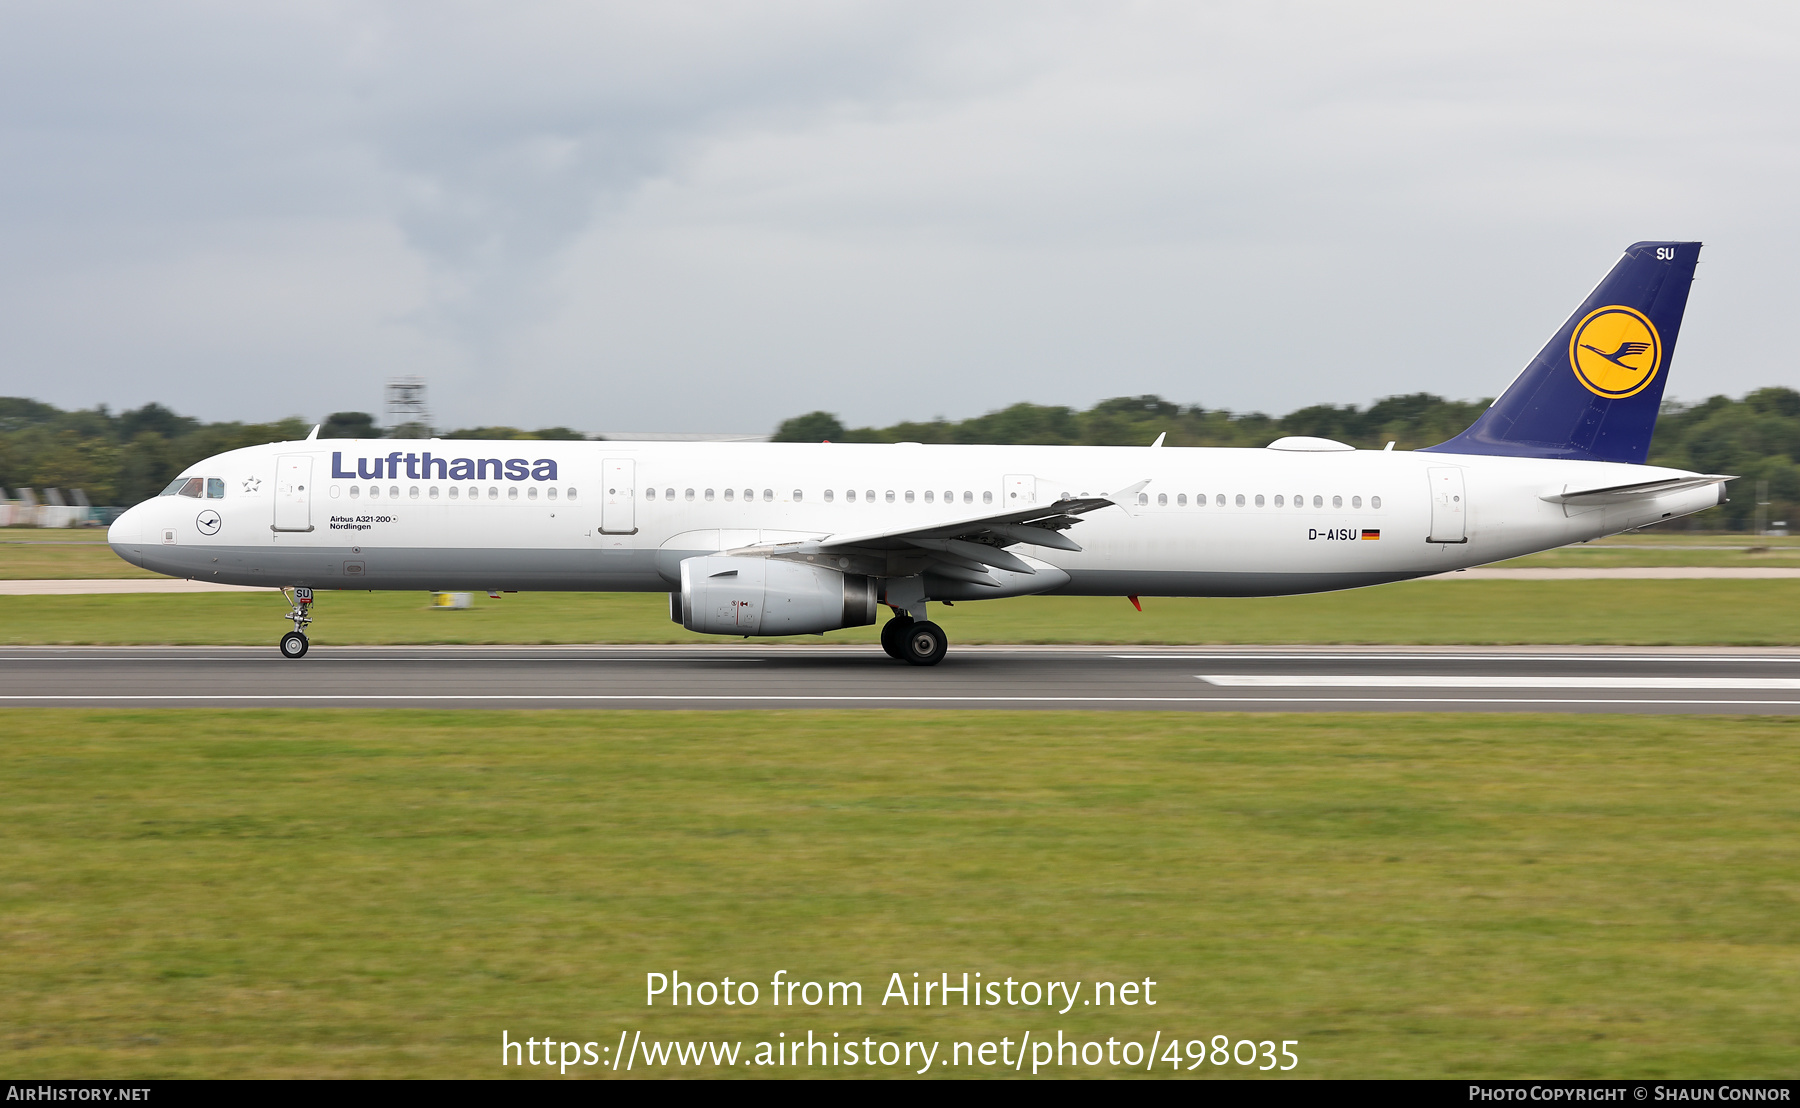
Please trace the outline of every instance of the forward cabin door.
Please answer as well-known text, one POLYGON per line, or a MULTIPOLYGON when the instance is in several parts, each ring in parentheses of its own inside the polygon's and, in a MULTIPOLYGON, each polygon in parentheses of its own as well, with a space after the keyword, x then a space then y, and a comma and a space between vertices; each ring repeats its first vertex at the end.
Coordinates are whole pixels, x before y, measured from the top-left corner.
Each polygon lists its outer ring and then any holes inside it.
POLYGON ((1467 542, 1465 525, 1466 513, 1466 499, 1463 470, 1458 467, 1432 467, 1427 470, 1431 493, 1431 528, 1427 541, 1435 543, 1449 543, 1458 544, 1467 542))
POLYGON ((313 530, 310 518, 310 500, 312 480, 313 456, 304 454, 291 454, 277 456, 273 530, 279 532, 309 532, 313 530))
POLYGON ((604 461, 604 471, 601 533, 606 534, 635 534, 635 459, 610 458, 604 461))
POLYGON ((1004 504, 1007 511, 1036 504, 1036 480, 1034 475, 1023 474, 1010 474, 1005 476, 1005 495, 1004 504))

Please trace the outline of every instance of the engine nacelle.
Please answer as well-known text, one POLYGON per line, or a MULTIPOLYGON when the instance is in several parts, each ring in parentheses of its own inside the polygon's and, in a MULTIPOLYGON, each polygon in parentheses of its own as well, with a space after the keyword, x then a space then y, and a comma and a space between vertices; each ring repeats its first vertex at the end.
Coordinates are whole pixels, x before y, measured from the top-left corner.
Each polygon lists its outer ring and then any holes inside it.
POLYGON ((680 565, 681 593, 671 593, 671 619, 694 632, 740 636, 808 634, 875 623, 878 604, 876 583, 871 578, 806 563, 758 557, 714 555, 684 559, 680 565))

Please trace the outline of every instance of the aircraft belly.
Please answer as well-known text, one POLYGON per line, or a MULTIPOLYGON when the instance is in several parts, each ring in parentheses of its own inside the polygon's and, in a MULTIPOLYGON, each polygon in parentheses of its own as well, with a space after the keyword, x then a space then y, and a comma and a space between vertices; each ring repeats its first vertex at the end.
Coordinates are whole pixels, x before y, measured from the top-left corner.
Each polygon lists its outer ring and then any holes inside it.
POLYGON ((633 550, 397 547, 393 548, 313 547, 145 547, 146 568, 173 576, 233 584, 278 587, 297 585, 326 589, 419 590, 660 591, 667 587, 657 573, 653 551, 633 550))
POLYGON ((1277 596, 1330 591, 1370 586, 1415 578, 1421 574, 1415 571, 1216 571, 1070 570, 1070 582, 1046 595, 1065 595, 1225 597, 1277 596))

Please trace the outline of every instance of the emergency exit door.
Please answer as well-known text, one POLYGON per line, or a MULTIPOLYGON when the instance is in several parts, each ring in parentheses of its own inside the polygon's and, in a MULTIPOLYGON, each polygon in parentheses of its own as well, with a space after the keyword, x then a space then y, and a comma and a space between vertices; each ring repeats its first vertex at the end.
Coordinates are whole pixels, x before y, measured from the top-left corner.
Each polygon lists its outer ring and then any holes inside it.
POLYGON ((601 533, 606 534, 634 534, 637 530, 635 524, 635 459, 605 459, 603 466, 602 507, 601 533))
POLYGON ((309 532, 314 529, 310 519, 310 506, 313 460, 311 455, 291 454, 277 456, 273 530, 279 532, 309 532))
POLYGON ((1036 480, 1034 475, 1022 474, 1010 474, 1005 476, 1005 491, 1004 504, 1007 509, 1014 509, 1036 504, 1036 480))
POLYGON ((1464 471, 1458 467, 1432 467, 1427 470, 1431 491, 1431 528, 1427 542, 1460 544, 1466 542, 1466 494, 1464 484, 1464 471))

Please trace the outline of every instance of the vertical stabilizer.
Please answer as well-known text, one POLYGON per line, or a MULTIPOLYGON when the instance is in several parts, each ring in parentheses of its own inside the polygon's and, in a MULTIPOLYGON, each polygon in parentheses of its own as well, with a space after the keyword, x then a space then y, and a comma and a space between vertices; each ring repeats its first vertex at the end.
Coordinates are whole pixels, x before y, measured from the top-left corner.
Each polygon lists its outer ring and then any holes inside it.
POLYGON ((1630 246, 1614 267, 1494 404, 1468 430, 1429 450, 1437 452, 1643 463, 1647 456, 1701 245, 1697 242, 1641 242, 1630 246))

